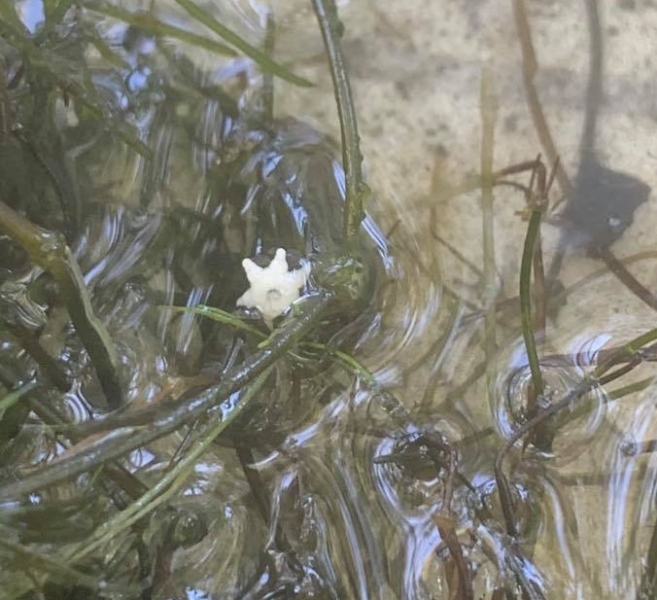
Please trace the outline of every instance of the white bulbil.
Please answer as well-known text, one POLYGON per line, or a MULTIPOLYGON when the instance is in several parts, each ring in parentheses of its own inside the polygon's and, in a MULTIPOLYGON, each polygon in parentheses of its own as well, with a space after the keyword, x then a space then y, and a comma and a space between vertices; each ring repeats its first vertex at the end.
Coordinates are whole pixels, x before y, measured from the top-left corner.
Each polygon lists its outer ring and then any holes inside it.
POLYGON ((241 262, 251 287, 237 300, 237 306, 243 306, 249 308, 257 308, 270 328, 274 319, 281 314, 296 300, 300 297, 300 291, 306 284, 310 271, 310 265, 304 263, 301 268, 292 271, 288 270, 285 248, 277 248, 274 258, 268 266, 264 267, 259 266, 247 257, 241 262))

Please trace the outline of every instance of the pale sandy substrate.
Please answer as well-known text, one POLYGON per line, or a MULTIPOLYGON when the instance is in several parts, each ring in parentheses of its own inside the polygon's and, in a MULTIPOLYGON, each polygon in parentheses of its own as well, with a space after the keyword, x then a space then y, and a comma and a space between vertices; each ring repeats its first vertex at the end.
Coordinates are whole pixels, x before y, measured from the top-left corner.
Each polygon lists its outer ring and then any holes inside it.
MULTIPOLYGON (((440 192, 479 170, 481 133, 480 90, 482 70, 486 67, 492 72, 499 104, 495 144, 496 169, 531 158, 542 151, 527 110, 521 76, 521 60, 510 0, 354 0, 342 3, 341 15, 346 27, 343 47, 349 67, 359 121, 367 179, 375 194, 368 208, 385 230, 401 219, 401 262, 421 261, 442 274, 442 281, 456 288, 477 283, 477 277, 430 237, 430 206, 437 206, 436 230, 474 263, 482 265, 481 214, 477 193, 439 204, 440 192)), ((632 175, 657 188, 657 3, 650 0, 601 0, 605 48, 605 101, 598 129, 597 150, 602 164, 632 175)), ((563 164, 571 177, 576 176, 588 71, 588 33, 584 0, 529 0, 528 7, 539 64, 536 85, 563 164)), ((280 82, 276 83, 276 111, 279 116, 304 116, 322 130, 339 139, 338 121, 321 42, 308 1, 277 0, 273 3, 278 25, 278 56, 316 84, 314 89, 301 90, 280 82)), ((582 340, 607 332, 620 342, 654 326, 654 314, 607 275, 578 290, 548 326, 551 351, 566 352, 582 340)), ((611 550, 604 518, 609 505, 595 487, 573 487, 567 492, 579 525, 579 536, 594 553, 583 553, 589 576, 578 591, 570 590, 570 597, 589 597, 594 592, 610 598, 625 595, 606 580, 616 577, 604 563, 611 550)), ((495 201, 496 260, 502 294, 515 295, 525 226, 515 212, 524 205, 520 195, 501 191, 495 201)), ((657 250, 657 201, 654 190, 648 202, 637 209, 634 223, 612 249, 619 257, 657 250)), ((631 433, 636 406, 649 404, 655 391, 648 391, 623 407, 610 409, 608 417, 622 432, 631 433)), ((567 286, 603 266, 579 253, 571 255, 561 277, 567 286)), ((649 289, 657 290, 657 270, 653 259, 634 264, 631 269, 649 289)), ((618 460, 601 449, 567 465, 572 472, 584 471, 603 461, 618 460)), ((414 335, 415 348, 425 347, 440 328, 424 323, 425 337, 414 335)), ((548 254, 558 236, 548 226, 543 230, 548 254)), ((549 545, 538 550, 537 560, 551 563, 549 545)), ((436 281, 405 283, 434 290, 436 281)), ((646 438, 656 437, 653 422, 640 435, 646 438)), ((508 342, 517 340, 517 329, 508 342)))
MULTIPOLYGON (((510 1, 394 1, 356 0, 344 5, 341 12, 346 28, 343 48, 348 60, 358 114, 368 180, 376 195, 369 208, 385 229, 402 219, 401 234, 416 239, 416 259, 442 267, 444 280, 456 286, 469 277, 467 270, 433 241, 429 234, 429 207, 437 202, 442 186, 459 182, 463 177, 478 170, 481 134, 480 85, 483 67, 491 68, 500 105, 495 142, 495 164, 497 168, 531 158, 542 151, 527 110, 522 83, 520 55, 510 1)), ((597 152, 604 165, 631 174, 657 189, 657 3, 637 1, 601 2, 605 47, 605 102, 598 129, 597 152)), ((588 69, 588 34, 584 1, 549 0, 528 3, 540 69, 535 81, 565 169, 573 178, 577 170, 588 69)), ((604 331, 621 341, 654 326, 654 314, 627 292, 609 275, 578 291, 549 326, 552 350, 564 352, 576 344, 576 339, 589 339, 604 331)), ((304 3, 279 2, 274 6, 280 15, 280 54, 302 64, 296 69, 317 83, 316 89, 300 92, 278 83, 277 113, 308 116, 319 128, 338 137, 337 119, 319 37, 312 29, 312 15, 304 3)), ((578 521, 583 557, 589 576, 567 595, 582 598, 601 591, 604 597, 625 597, 626 592, 608 581, 619 577, 605 562, 614 552, 606 525, 610 501, 595 487, 572 487, 566 492, 578 521)), ((504 192, 497 195, 495 209, 496 261, 504 293, 514 294, 525 226, 513 212, 522 207, 522 197, 504 192)), ((440 204, 437 230, 476 264, 482 265, 481 220, 477 194, 440 204)), ((634 224, 612 248, 619 257, 657 249, 657 205, 654 191, 649 200, 636 211, 634 224)), ((608 417, 625 433, 631 433, 635 406, 649 404, 655 392, 648 391, 622 409, 610 409, 608 417)), ((566 286, 602 266, 579 253, 572 255, 562 275, 566 286)), ((624 464, 600 447, 560 472, 584 472, 606 460, 624 464)), ((654 258, 631 267, 647 288, 657 289, 657 271, 654 258)), ((539 564, 551 564, 557 551, 549 542, 536 555, 539 564)), ((547 250, 557 237, 547 228, 545 232, 547 250)), ((655 427, 652 422, 640 436, 654 437, 655 427)))

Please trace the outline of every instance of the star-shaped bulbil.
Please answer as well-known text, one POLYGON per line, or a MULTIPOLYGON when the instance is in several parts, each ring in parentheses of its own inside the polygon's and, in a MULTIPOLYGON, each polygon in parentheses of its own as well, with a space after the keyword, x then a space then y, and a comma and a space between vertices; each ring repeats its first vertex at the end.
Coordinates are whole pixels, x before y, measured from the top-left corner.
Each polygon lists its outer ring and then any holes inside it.
POLYGON ((303 264, 301 268, 290 271, 288 267, 285 248, 277 248, 274 258, 268 266, 264 267, 259 266, 247 257, 241 262, 251 287, 237 300, 237 306, 243 306, 249 308, 257 308, 267 325, 271 328, 274 319, 280 315, 296 300, 300 297, 300 291, 306 284, 311 267, 307 264, 303 264))

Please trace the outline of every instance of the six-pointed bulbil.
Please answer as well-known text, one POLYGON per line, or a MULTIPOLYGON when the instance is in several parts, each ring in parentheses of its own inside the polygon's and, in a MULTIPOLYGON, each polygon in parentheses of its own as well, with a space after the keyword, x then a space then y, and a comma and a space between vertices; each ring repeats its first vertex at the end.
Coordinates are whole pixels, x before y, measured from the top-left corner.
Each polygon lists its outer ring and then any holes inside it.
POLYGON ((300 297, 300 291, 305 287, 310 271, 310 265, 304 262, 299 269, 289 270, 285 249, 277 248, 274 258, 268 266, 260 267, 252 259, 246 258, 241 262, 251 287, 237 300, 237 306, 243 306, 249 308, 257 308, 266 323, 271 329, 274 319, 280 315, 296 300, 300 297))

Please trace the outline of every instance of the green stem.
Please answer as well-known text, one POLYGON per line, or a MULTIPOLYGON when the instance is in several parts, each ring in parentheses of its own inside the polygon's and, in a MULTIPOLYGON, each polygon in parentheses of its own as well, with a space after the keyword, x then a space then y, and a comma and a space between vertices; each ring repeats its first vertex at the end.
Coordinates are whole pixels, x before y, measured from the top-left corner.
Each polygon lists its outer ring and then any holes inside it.
POLYGON ((7 498, 29 493, 89 470, 104 462, 110 461, 175 431, 221 404, 229 412, 231 408, 230 395, 249 383, 271 366, 310 331, 320 321, 330 304, 332 296, 324 292, 319 292, 306 298, 300 306, 300 314, 272 334, 267 346, 224 375, 220 383, 205 390, 190 398, 188 394, 170 402, 164 407, 160 406, 111 416, 99 423, 81 427, 82 433, 86 435, 97 434, 100 426, 101 435, 97 435, 92 442, 82 445, 78 452, 52 463, 25 479, 0 488, 0 498, 7 498))
POLYGON ((250 404, 262 387, 274 367, 270 366, 261 373, 245 390, 237 401, 231 402, 231 406, 221 413, 219 422, 216 414, 205 427, 205 431, 175 467, 160 479, 155 486, 124 510, 102 525, 69 556, 67 562, 76 562, 94 552, 120 533, 150 513, 156 508, 168 500, 184 486, 196 462, 215 440, 250 404))
POLYGON ((231 56, 237 56, 237 52, 230 47, 226 45, 157 20, 152 14, 143 12, 134 12, 126 10, 107 4, 98 4, 92 3, 89 7, 92 11, 109 16, 140 28, 156 36, 171 37, 220 55, 231 56))
POLYGON ((544 385, 541 373, 540 364, 533 331, 533 324, 531 312, 531 275, 534 250, 539 235, 542 212, 538 209, 533 209, 531 215, 525 240, 521 264, 519 289, 523 337, 527 353, 534 391, 538 398, 544 394, 544 385))
POLYGON ((609 400, 619 400, 626 396, 631 395, 644 390, 653 385, 655 380, 654 376, 650 376, 634 383, 615 389, 607 394, 609 400))
POLYGON ((228 28, 219 22, 209 13, 204 10, 196 3, 191 0, 175 0, 176 3, 193 18, 217 34, 244 54, 253 60, 264 70, 270 72, 280 78, 299 86, 310 87, 314 84, 304 78, 296 75, 272 59, 266 54, 250 44, 228 28))
POLYGON ((653 342, 657 341, 657 327, 635 338, 620 348, 617 352, 602 363, 598 365, 594 371, 594 376, 598 378, 603 376, 611 367, 617 364, 630 361, 637 356, 642 347, 653 342))
MULTIPOLYGON (((494 465, 494 472, 503 511, 507 533, 512 536, 516 535, 515 518, 513 511, 513 498, 508 481, 503 471, 503 465, 504 459, 513 446, 524 436, 551 417, 568 407, 587 393, 602 383, 600 378, 614 365, 626 361, 628 357, 637 357, 640 349, 647 344, 657 340, 657 328, 645 333, 630 341, 604 363, 593 370, 592 374, 585 377, 559 400, 550 404, 547 408, 537 414, 517 428, 498 453, 494 465)), ((606 377, 606 383, 615 378, 613 373, 606 377)))
POLYGON ((364 215, 363 200, 368 191, 362 180, 362 156, 360 152, 357 122, 349 81, 340 46, 342 30, 334 0, 312 0, 322 35, 330 66, 341 131, 342 151, 346 182, 346 200, 344 210, 343 229, 346 242, 354 239, 358 232, 364 215))
POLYGON ((0 231, 24 247, 33 263, 50 272, 59 285, 59 290, 77 333, 90 357, 110 408, 115 409, 122 405, 122 390, 116 368, 118 362, 113 344, 107 330, 94 314, 88 292, 78 265, 69 248, 57 234, 38 227, 0 201, 0 231))

